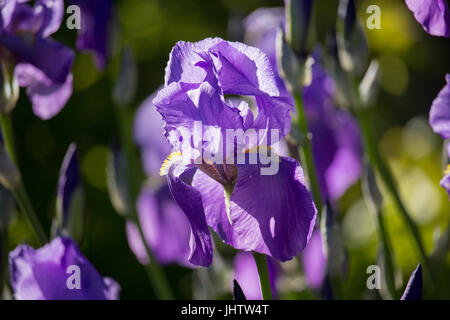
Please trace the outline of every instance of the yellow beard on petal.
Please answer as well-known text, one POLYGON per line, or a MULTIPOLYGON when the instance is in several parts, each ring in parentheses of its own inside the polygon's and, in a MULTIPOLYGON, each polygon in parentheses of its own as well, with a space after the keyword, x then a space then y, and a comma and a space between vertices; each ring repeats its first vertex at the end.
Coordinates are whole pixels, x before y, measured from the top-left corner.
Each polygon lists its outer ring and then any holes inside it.
POLYGON ((161 166, 160 170, 159 172, 160 176, 164 176, 168 174, 170 167, 175 163, 181 160, 182 158, 181 152, 177 151, 172 153, 166 158, 161 166))

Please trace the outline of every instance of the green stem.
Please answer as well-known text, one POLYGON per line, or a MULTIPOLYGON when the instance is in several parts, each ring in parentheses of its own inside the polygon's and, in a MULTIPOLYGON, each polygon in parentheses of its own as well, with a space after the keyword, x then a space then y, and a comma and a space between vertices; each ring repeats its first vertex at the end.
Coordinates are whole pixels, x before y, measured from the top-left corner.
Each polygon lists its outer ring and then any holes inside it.
POLYGON ((260 282, 262 297, 263 300, 271 300, 272 298, 272 294, 271 290, 269 273, 268 270, 267 257, 268 256, 254 252, 253 251, 253 255, 257 266, 260 282))
POLYGON ((17 164, 16 159, 14 144, 13 132, 12 128, 11 117, 10 115, 0 115, 0 121, 2 132, 2 136, 4 143, 5 149, 8 154, 13 162, 17 164))
POLYGON ((173 299, 173 295, 166 277, 162 269, 158 263, 146 241, 140 221, 138 217, 136 206, 136 201, 138 196, 140 183, 138 174, 136 170, 138 161, 136 155, 137 154, 134 145, 132 144, 131 127, 132 115, 127 107, 123 106, 117 106, 117 113, 121 144, 126 160, 129 193, 131 202, 132 214, 135 219, 142 242, 150 261, 146 266, 146 270, 155 292, 160 299, 167 300, 173 299))
POLYGON ((424 269, 428 269, 428 259, 420 235, 418 228, 408 212, 400 196, 394 179, 387 165, 383 160, 378 151, 377 146, 372 136, 369 120, 367 114, 367 110, 360 108, 357 113, 358 118, 362 130, 365 147, 369 155, 369 158, 372 165, 378 172, 400 213, 403 219, 409 228, 412 236, 419 251, 424 269))
MULTIPOLYGON (((29 223, 32 229, 35 233, 40 245, 44 245, 48 240, 47 236, 34 210, 28 195, 22 181, 20 183, 12 192, 19 207, 21 211, 25 216, 29 223)), ((16 165, 18 168, 17 158, 15 153, 13 133, 10 115, 0 115, 0 122, 2 130, 2 135, 6 151, 11 159, 16 165)))
POLYGON ((311 140, 311 134, 309 131, 305 112, 302 97, 300 93, 293 93, 294 98, 297 111, 297 125, 299 130, 301 131, 305 138, 304 142, 301 149, 301 153, 303 161, 303 166, 306 166, 306 171, 308 175, 310 186, 317 209, 320 215, 322 208, 322 199, 319 185, 318 180, 317 172, 315 166, 314 158, 311 140))
POLYGON ((41 246, 48 242, 48 238, 34 210, 30 200, 23 184, 24 183, 20 183, 20 185, 16 189, 12 191, 15 198, 21 210, 27 219, 30 225, 34 231, 39 242, 40 246, 41 246))
POLYGON ((379 235, 381 242, 382 240, 383 248, 384 268, 387 287, 392 299, 397 299, 397 295, 395 287, 395 278, 394 265, 392 257, 391 247, 389 237, 385 226, 383 213, 381 209, 377 214, 377 219, 379 235))

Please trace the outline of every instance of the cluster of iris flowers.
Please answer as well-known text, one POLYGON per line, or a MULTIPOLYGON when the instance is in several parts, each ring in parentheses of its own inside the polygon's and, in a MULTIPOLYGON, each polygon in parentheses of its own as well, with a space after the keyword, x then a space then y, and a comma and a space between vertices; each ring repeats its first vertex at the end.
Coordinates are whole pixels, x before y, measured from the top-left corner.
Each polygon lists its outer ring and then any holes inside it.
MULTIPOLYGON (((353 0, 340 0, 337 29, 324 47, 314 41, 314 0, 285 0, 285 8, 260 8, 244 19, 244 43, 208 38, 195 43, 178 41, 170 53, 162 86, 143 103, 135 114, 131 133, 126 123, 135 71, 129 50, 123 49, 120 78, 115 89, 115 100, 121 139, 112 149, 108 166, 108 185, 112 204, 125 218, 129 245, 139 261, 149 269, 153 287, 160 298, 171 299, 173 295, 160 266, 175 263, 188 268, 214 268, 216 248, 220 241, 238 250, 233 263, 236 297, 254 299, 277 297, 279 289, 276 283, 282 272, 281 264, 300 255, 308 286, 330 299, 336 295, 334 281, 342 262, 334 260, 341 255, 335 213, 337 201, 349 187, 362 178, 366 197, 379 217, 384 259, 383 271, 388 298, 419 299, 422 295, 422 267, 427 281, 434 282, 431 263, 415 225, 403 203, 389 168, 379 154, 372 136, 367 112, 376 96, 377 62, 367 65, 367 46, 353 0), (383 197, 377 188, 381 181, 398 206, 418 253, 417 266, 402 296, 395 283, 394 264, 382 216, 383 197), (135 170, 134 145, 139 146, 143 167, 149 182, 140 187, 135 170), (260 161, 268 153, 277 170, 265 175, 266 162, 250 160, 253 155, 260 161), (258 132, 255 139, 248 139, 247 132, 258 132), (230 131, 236 133, 232 140, 224 139, 230 131)), ((50 38, 61 26, 65 10, 63 0, 0 1, 1 116, 0 173, 1 195, 13 210, 16 203, 35 231, 41 247, 35 250, 24 243, 9 253, 9 281, 14 299, 119 299, 121 287, 114 279, 101 276, 76 246, 82 235, 84 193, 80 177, 76 145, 70 145, 61 168, 57 193, 57 211, 50 238, 42 228, 30 202, 16 161, 10 115, 16 105, 20 87, 25 87, 35 115, 45 121, 59 113, 71 97, 73 77, 71 71, 76 51, 50 38)), ((114 8, 110 0, 73 0, 69 3, 81 7, 81 24, 75 49, 93 51, 98 69, 103 70, 109 60, 114 8)), ((425 31, 434 36, 450 37, 450 11, 445 0, 405 0, 406 4, 425 31)), ((447 83, 431 104, 429 126, 444 139, 450 139, 450 77, 446 74, 447 83)), ((450 193, 450 170, 446 170, 440 184, 450 193)), ((1 212, 0 232, 7 231, 9 215, 1 212)), ((450 144, 446 150, 450 158, 450 144)))

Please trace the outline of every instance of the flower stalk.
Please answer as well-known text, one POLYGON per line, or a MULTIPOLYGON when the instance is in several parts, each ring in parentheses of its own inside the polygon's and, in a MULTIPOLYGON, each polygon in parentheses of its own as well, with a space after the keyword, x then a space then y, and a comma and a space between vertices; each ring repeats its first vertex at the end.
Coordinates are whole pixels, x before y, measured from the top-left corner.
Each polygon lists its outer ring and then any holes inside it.
MULTIPOLYGON (((12 188, 11 192, 12 192, 17 203, 21 211, 25 216, 29 223, 37 238, 40 245, 44 245, 49 240, 40 222, 38 217, 35 212, 24 185, 21 177, 18 185, 12 188)), ((0 122, 2 130, 2 135, 4 143, 5 149, 11 160, 17 165, 17 163, 14 145, 14 140, 11 119, 11 115, 0 115, 0 122)))
POLYGON ((313 149, 312 148, 311 134, 309 131, 305 112, 302 97, 300 93, 295 93, 294 91, 293 95, 297 112, 297 128, 301 131, 305 138, 301 150, 301 157, 309 179, 309 182, 314 201, 315 204, 320 215, 322 209, 322 199, 319 186, 317 173, 314 161, 313 149))
POLYGON ((365 148, 368 154, 370 162, 376 170, 377 170, 391 197, 408 227, 421 257, 421 261, 423 261, 424 269, 429 271, 428 257, 427 257, 424 246, 422 242, 418 227, 412 219, 403 202, 398 191, 395 181, 389 168, 382 158, 378 151, 375 140, 373 138, 371 131, 370 122, 367 113, 367 109, 363 108, 358 108, 356 112, 362 131, 365 148))
POLYGON ((261 291, 261 295, 263 300, 272 300, 272 293, 270 284, 270 280, 267 261, 267 257, 268 256, 254 252, 253 251, 253 255, 257 266, 260 283, 261 291))
POLYGON ((138 195, 140 183, 138 174, 136 170, 138 161, 136 157, 136 152, 132 143, 131 131, 131 120, 132 116, 126 106, 116 106, 118 122, 120 133, 120 139, 125 157, 127 172, 129 193, 132 213, 131 213, 135 220, 141 238, 150 261, 146 266, 146 270, 156 294, 160 299, 167 300, 173 299, 173 295, 164 273, 153 254, 145 239, 142 227, 138 215, 136 207, 136 200, 138 195))

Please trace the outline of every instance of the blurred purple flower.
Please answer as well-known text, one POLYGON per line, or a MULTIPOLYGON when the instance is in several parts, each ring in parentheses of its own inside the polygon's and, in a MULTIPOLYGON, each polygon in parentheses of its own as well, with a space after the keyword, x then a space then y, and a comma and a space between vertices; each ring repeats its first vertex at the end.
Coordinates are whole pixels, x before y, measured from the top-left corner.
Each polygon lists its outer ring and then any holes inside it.
POLYGON ((326 266, 327 260, 323 249, 322 238, 320 230, 315 230, 312 236, 310 241, 306 247, 302 254, 302 262, 303 268, 308 286, 313 289, 320 289, 321 286, 325 277, 326 266))
POLYGON ((448 5, 446 0, 405 0, 407 6, 413 13, 417 21, 423 26, 424 30, 430 34, 435 36, 439 36, 450 37, 450 13, 448 5))
POLYGON ((403 294, 401 298, 401 300, 422 300, 422 284, 423 280, 422 275, 422 268, 420 263, 411 275, 407 285, 403 294))
MULTIPOLYGON (((441 135, 443 139, 450 139, 450 74, 446 74, 446 84, 432 103, 429 116, 429 121, 432 128, 436 133, 441 135)), ((450 197, 450 172, 449 167, 446 171, 444 177, 440 183, 443 188, 446 189, 450 197)), ((450 158, 450 144, 447 144, 447 149, 448 155, 450 158)))
MULTIPOLYGON (((188 217, 192 230, 190 263, 206 266, 212 262, 212 246, 208 225, 213 228, 226 243, 240 250, 260 252, 281 261, 289 260, 300 253, 309 240, 315 221, 317 211, 305 184, 302 168, 294 159, 279 157, 279 171, 273 175, 262 175, 260 169, 264 166, 257 164, 233 165, 201 162, 184 168, 181 157, 194 153, 221 155, 224 164, 229 155, 214 144, 202 141, 193 147, 191 141, 176 135, 182 131, 192 134, 199 132, 218 138, 225 137, 226 130, 241 130, 256 129, 266 137, 275 129, 279 131, 280 139, 290 131, 290 113, 292 106, 285 97, 281 97, 269 58, 258 49, 235 42, 229 42, 216 38, 193 43, 178 42, 172 50, 166 71, 165 86, 153 101, 165 121, 166 134, 174 152, 163 167, 168 173, 168 181, 173 196, 188 217), (244 100, 238 107, 225 103, 225 95, 248 96, 255 99, 258 111, 255 119, 244 100), (194 126, 197 121, 201 121, 201 129, 194 126)), ((271 141, 265 145, 259 139, 256 146, 270 146, 277 141, 271 141)), ((231 142, 239 146, 245 145, 244 140, 231 142)))
MULTIPOLYGON (((137 207, 141 226, 146 241, 159 263, 163 264, 178 263, 178 264, 188 266, 190 230, 188 222, 183 212, 175 202, 171 196, 168 186, 164 185, 159 189, 154 191, 149 188, 143 190, 138 198, 137 207)), ((129 245, 132 250, 141 264, 147 264, 150 262, 140 235, 138 228, 134 222, 128 221, 126 227, 129 245)))
POLYGON ((87 50, 93 52, 96 62, 98 68, 103 70, 106 66, 109 58, 111 37, 110 29, 113 16, 113 5, 111 0, 69 0, 70 4, 79 6, 81 10, 81 30, 79 31, 76 46, 78 50, 87 50))
MULTIPOLYGON (((238 252, 234 258, 233 269, 234 273, 233 277, 239 284, 247 300, 262 300, 260 283, 258 271, 256 263, 252 254, 248 252, 238 252)), ((276 282, 279 272, 278 267, 274 261, 269 257, 267 261, 272 294, 275 299, 277 290, 276 289, 276 282)))
MULTIPOLYGON (((309 128, 313 137, 313 149, 319 181, 323 197, 336 200, 354 183, 359 179, 362 167, 362 147, 359 129, 355 120, 348 112, 336 109, 333 102, 335 87, 333 80, 325 72, 319 62, 319 53, 317 49, 313 57, 316 61, 312 67, 312 83, 303 89, 303 96, 309 128)), ((262 8, 256 10, 245 19, 245 40, 248 44, 258 47, 266 53, 272 63, 273 71, 277 76, 277 83, 282 95, 290 96, 278 74, 276 66, 276 32, 278 27, 283 27, 285 23, 284 12, 283 8, 262 8)))
POLYGON ((148 176, 158 175, 161 164, 165 158, 171 151, 171 147, 164 135, 163 126, 164 128, 164 122, 152 102, 156 95, 151 95, 141 104, 136 113, 134 120, 133 131, 134 139, 141 151, 143 166, 148 176))
POLYGON ((20 86, 27 88, 27 93, 33 105, 33 112, 42 119, 49 119, 58 113, 64 106, 72 94, 72 76, 70 72, 74 57, 74 51, 48 37, 58 30, 61 24, 64 12, 64 5, 63 0, 36 0, 33 7, 28 1, 10 0, 0 3, 0 58, 9 63, 14 63, 15 67, 14 73, 20 86))
POLYGON ((113 279, 107 278, 103 278, 85 257, 81 253, 76 245, 70 238, 63 237, 59 237, 54 239, 48 244, 36 250, 26 245, 21 245, 9 254, 9 264, 11 284, 16 299, 23 300, 112 300, 118 299, 120 291, 120 287, 113 279), (75 266, 79 268, 80 283, 80 288, 69 289, 69 284, 72 284, 70 277, 77 275, 71 270, 70 266, 75 266))

